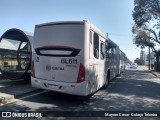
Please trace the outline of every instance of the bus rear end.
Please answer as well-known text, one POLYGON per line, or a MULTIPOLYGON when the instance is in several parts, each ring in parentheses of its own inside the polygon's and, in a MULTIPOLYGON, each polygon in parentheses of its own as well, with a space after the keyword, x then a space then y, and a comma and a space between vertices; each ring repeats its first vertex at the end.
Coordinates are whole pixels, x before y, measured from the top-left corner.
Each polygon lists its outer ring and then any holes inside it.
POLYGON ((35 27, 34 42, 33 46, 32 67, 32 73, 31 82, 33 87, 55 91, 71 94, 76 95, 80 95, 85 96, 87 95, 86 90, 85 72, 85 68, 83 60, 84 50, 83 52, 84 46, 84 22, 53 22, 55 23, 50 23, 38 25, 35 27))

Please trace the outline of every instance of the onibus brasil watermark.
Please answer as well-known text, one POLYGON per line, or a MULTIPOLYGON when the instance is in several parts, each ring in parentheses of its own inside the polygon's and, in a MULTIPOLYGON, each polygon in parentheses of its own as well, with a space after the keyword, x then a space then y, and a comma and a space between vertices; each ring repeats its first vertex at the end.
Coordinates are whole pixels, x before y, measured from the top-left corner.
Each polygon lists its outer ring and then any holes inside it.
POLYGON ((7 118, 12 117, 20 117, 24 118, 26 117, 29 118, 27 117, 31 118, 29 117, 34 118, 38 118, 42 117, 42 114, 38 112, 0 112, 2 113, 1 116, 2 117, 9 117, 7 118))

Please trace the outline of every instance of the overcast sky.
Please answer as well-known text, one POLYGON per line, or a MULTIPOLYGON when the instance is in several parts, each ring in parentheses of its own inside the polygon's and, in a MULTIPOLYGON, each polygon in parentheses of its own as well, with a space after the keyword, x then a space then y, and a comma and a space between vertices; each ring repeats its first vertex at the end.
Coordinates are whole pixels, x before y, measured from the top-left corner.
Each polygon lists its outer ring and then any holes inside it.
POLYGON ((0 36, 7 30, 11 28, 18 28, 22 30, 28 31, 33 33, 35 25, 37 24, 55 21, 70 20, 84 20, 84 19, 89 21, 97 27, 103 32, 109 34, 109 38, 113 40, 126 54, 129 58, 130 60, 134 60, 136 58, 140 56, 140 50, 133 43, 132 37, 131 28, 134 22, 133 23, 132 12, 134 7, 133 2, 133 0, 0 0, 0 36))

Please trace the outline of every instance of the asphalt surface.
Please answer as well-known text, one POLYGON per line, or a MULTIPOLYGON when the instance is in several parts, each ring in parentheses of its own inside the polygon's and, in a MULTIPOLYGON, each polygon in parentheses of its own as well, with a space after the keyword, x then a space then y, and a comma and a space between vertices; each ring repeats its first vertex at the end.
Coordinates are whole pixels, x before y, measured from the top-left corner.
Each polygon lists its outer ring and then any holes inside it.
POLYGON ((31 82, 27 82, 23 80, 6 80, 2 79, 4 80, 0 80, 0 97, 2 92, 3 93, 13 95, 16 97, 20 96, 27 93, 28 94, 29 92, 33 92, 39 90, 37 89, 32 87, 30 83, 31 82))
MULTIPOLYGON (((160 113, 160 79, 155 76, 151 73, 143 70, 141 67, 137 69, 129 69, 124 72, 120 77, 118 77, 110 82, 110 84, 107 89, 103 90, 100 90, 96 93, 89 99, 84 99, 80 97, 69 95, 48 91, 42 91, 31 94, 25 95, 18 98, 16 102, 0 106, 0 111, 72 111, 74 115, 74 111, 128 111, 159 111, 160 113)), ((131 119, 136 120, 134 119, 138 119, 141 117, 134 117, 130 118, 126 117, 125 118, 119 117, 120 118, 114 117, 109 119, 131 119)), ((58 117, 57 119, 65 120, 66 119, 74 119, 73 117, 58 117)), ((159 118, 153 117, 144 117, 141 119, 149 120, 147 119, 153 120, 159 118)), ((103 117, 95 117, 99 120, 103 120, 105 118, 103 117)), ((82 119, 95 119, 95 118, 84 118, 82 119)), ((75 119, 81 119, 83 118, 81 117, 79 117, 75 119)), ((38 118, 41 119, 46 119, 44 118, 38 118)))

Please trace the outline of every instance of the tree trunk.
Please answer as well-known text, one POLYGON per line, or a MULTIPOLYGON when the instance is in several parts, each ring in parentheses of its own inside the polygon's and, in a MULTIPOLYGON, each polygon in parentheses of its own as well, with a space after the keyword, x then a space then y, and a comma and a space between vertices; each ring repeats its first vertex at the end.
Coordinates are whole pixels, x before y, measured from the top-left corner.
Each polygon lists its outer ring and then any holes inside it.
POLYGON ((156 71, 160 71, 160 67, 159 56, 159 52, 156 52, 156 61, 154 65, 156 71))
POLYGON ((154 64, 154 68, 156 71, 160 71, 160 66, 159 57, 159 53, 154 47, 150 47, 154 50, 155 53, 156 61, 154 64))
POLYGON ((156 61, 158 64, 159 60, 159 54, 160 53, 156 52, 156 61))

